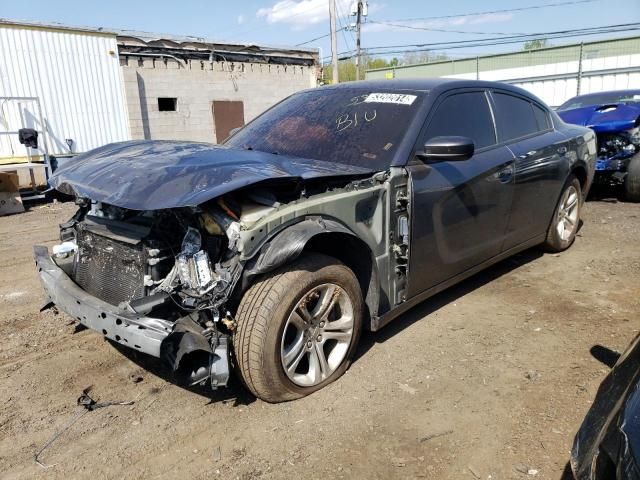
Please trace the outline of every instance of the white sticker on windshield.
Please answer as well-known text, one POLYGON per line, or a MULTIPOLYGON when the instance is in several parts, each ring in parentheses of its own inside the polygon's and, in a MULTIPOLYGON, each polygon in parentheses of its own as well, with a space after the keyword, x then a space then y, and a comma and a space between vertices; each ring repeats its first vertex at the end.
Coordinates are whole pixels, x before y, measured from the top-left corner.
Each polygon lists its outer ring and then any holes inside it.
POLYGON ((386 93, 370 93, 364 101, 366 103, 387 103, 405 105, 411 105, 415 100, 418 96, 406 94, 386 93))

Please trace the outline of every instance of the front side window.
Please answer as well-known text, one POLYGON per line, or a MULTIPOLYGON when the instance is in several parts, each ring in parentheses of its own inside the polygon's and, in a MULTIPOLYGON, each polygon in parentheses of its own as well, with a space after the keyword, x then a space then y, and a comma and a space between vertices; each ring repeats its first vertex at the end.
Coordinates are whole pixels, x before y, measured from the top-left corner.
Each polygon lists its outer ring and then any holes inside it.
POLYGON ((494 93, 493 95, 496 108, 496 121, 500 142, 508 141, 529 135, 537 132, 541 130, 538 126, 538 122, 530 101, 512 95, 499 93, 494 93))
POLYGON ((426 141, 439 136, 463 136, 473 139, 476 149, 480 149, 496 143, 495 132, 493 121, 486 96, 483 92, 470 92, 450 95, 438 107, 428 126, 424 139, 426 141))
POLYGON ((234 135, 224 144, 228 146, 319 160, 323 160, 381 170, 387 169, 414 118, 425 95, 424 91, 385 91, 357 88, 325 89, 321 88, 294 95, 267 111, 234 135))

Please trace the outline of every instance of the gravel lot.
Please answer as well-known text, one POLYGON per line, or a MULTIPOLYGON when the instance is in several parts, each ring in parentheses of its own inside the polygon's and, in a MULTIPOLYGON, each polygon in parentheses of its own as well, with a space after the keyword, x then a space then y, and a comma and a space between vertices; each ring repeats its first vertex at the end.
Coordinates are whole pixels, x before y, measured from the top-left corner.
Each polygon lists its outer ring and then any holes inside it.
POLYGON ((38 312, 43 300, 31 257, 32 243, 56 244, 58 224, 74 212, 73 204, 40 205, 23 214, 0 218, 0 471, 3 478, 227 478, 453 478, 458 479, 561 478, 575 432, 608 368, 591 357, 589 350, 596 343, 621 351, 640 329, 640 204, 588 201, 583 213, 584 225, 574 246, 562 255, 551 255, 532 250, 506 261, 419 306, 377 334, 365 333, 357 360, 342 379, 306 399, 273 406, 251 397, 236 385, 212 393, 203 389, 186 390, 166 381, 168 373, 156 360, 120 350, 89 329, 77 332, 69 316, 38 312), (135 401, 134 405, 106 407, 84 415, 44 453, 42 461, 51 467, 44 469, 33 462, 34 452, 77 413, 76 398, 89 385, 97 401, 135 401))

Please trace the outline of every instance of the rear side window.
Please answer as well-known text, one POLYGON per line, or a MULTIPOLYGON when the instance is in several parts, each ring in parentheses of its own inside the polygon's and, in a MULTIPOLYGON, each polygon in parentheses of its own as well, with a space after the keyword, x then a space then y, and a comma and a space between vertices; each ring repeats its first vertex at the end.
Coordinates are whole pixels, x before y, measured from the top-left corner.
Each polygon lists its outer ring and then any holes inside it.
POLYGON ((427 129, 425 141, 438 136, 465 136, 474 140, 476 150, 496 143, 493 121, 486 96, 483 92, 470 92, 451 95, 444 100, 438 107, 427 129))
POLYGON ((498 136, 501 142, 511 140, 538 132, 540 130, 531 102, 508 94, 494 93, 494 101, 496 105, 496 122, 498 130, 498 136))
POLYGON ((549 121, 549 117, 546 111, 537 105, 532 103, 533 108, 539 130, 543 131, 549 129, 551 126, 549 121))

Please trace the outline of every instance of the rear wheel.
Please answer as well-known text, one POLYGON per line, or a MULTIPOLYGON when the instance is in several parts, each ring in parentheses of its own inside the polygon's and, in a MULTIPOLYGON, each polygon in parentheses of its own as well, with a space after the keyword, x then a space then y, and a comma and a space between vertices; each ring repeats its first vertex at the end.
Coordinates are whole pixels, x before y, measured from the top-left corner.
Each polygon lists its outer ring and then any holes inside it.
POLYGON ((568 179, 561 194, 548 230, 544 246, 547 251, 554 252, 558 252, 563 251, 570 247, 574 241, 579 225, 582 200, 581 186, 579 181, 575 176, 571 175, 568 179))
POLYGON ((280 402, 303 397, 331 383, 345 372, 356 348, 360 333, 363 301, 358 281, 352 271, 336 259, 321 254, 307 254, 294 263, 265 276, 248 290, 240 304, 237 317, 238 327, 233 340, 237 368, 244 383, 253 394, 267 402, 280 402))
POLYGON ((627 170, 627 174, 625 178, 624 186, 625 200, 632 202, 640 202, 640 154, 636 154, 629 162, 627 170))

